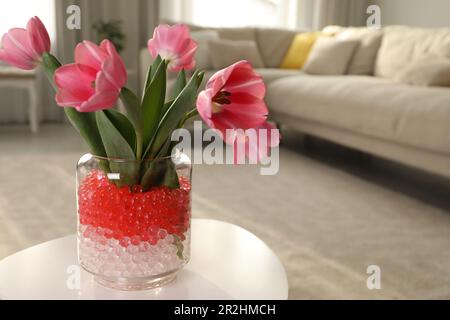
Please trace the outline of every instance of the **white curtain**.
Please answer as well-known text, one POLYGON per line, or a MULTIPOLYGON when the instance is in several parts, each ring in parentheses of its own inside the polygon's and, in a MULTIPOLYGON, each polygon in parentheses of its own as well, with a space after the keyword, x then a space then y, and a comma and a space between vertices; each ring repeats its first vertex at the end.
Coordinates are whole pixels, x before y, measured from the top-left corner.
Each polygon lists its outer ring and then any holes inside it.
POLYGON ((364 25, 366 16, 365 15, 369 0, 297 0, 297 27, 302 28, 306 28, 315 30, 319 30, 328 25, 356 26, 360 26, 364 25))
POLYGON ((252 26, 310 29, 320 29, 331 24, 360 26, 364 24, 365 18, 365 11, 369 0, 226 0, 161 0, 160 12, 161 18, 168 21, 177 21, 215 27, 223 26, 227 27, 252 26))
POLYGON ((256 26, 267 27, 295 28, 296 21, 296 17, 295 13, 297 0, 229 0, 225 1, 221 0, 165 0, 161 2, 160 13, 162 19, 168 21, 191 23, 205 26, 222 27, 256 26))
POLYGON ((194 9, 196 4, 196 0, 161 0, 159 7, 160 12, 159 12, 161 20, 169 21, 173 21, 189 23, 193 23, 194 9))

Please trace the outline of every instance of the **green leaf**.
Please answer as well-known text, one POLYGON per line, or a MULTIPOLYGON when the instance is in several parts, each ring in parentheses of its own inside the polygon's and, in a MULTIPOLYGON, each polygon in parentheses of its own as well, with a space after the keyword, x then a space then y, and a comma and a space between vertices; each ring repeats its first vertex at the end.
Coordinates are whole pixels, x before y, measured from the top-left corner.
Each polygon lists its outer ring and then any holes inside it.
POLYGON ((151 158, 155 156, 172 133, 177 127, 179 123, 183 118, 188 110, 190 110, 195 103, 197 94, 197 78, 198 72, 195 72, 193 78, 192 76, 188 83, 169 108, 161 121, 155 136, 151 143, 148 146, 144 155, 148 154, 151 158))
POLYGON ((173 174, 168 175, 167 171, 173 169, 166 163, 168 162, 172 163, 172 160, 160 159, 170 156, 170 152, 168 152, 171 145, 170 139, 168 139, 154 160, 152 160, 145 162, 142 167, 142 172, 144 172, 141 182, 144 191, 148 190, 153 186, 166 185, 171 188, 177 188, 178 180, 175 184, 170 177, 173 177, 173 174))
POLYGON ((154 157, 157 158, 161 158, 166 157, 171 155, 171 151, 173 149, 169 147, 172 145, 172 141, 171 141, 170 137, 169 137, 158 152, 158 154, 154 157))
POLYGON ((129 145, 135 153, 136 148, 136 134, 133 125, 126 116, 119 112, 113 109, 104 110, 105 114, 114 126, 120 133, 125 140, 127 141, 129 145))
POLYGON ((147 70, 146 76, 145 79, 144 86, 145 87, 141 88, 143 93, 141 98, 141 102, 143 100, 145 92, 148 87, 150 83, 152 78, 152 73, 151 75, 152 69, 152 65, 150 65, 147 70))
POLYGON ((144 93, 144 95, 152 80, 153 79, 159 65, 161 64, 162 60, 160 56, 158 55, 151 65, 149 67, 147 71, 146 78, 143 90, 144 93))
POLYGON ((197 89, 199 89, 202 83, 204 77, 204 73, 205 72, 201 71, 199 72, 198 73, 196 77, 197 87, 197 89))
POLYGON ((166 102, 163 107, 161 111, 161 113, 162 117, 163 117, 171 105, 173 104, 174 100, 169 100, 171 101, 166 102))
POLYGON ((147 89, 142 103, 142 116, 144 125, 142 135, 143 141, 143 145, 147 146, 156 132, 161 116, 161 111, 164 105, 166 90, 166 64, 163 60, 158 67, 154 77, 147 89))
POLYGON ((176 99, 176 98, 181 92, 186 85, 187 81, 186 80, 186 76, 185 71, 183 68, 178 74, 173 89, 172 95, 172 99, 176 99))
POLYGON ((177 255, 179 259, 183 260, 184 258, 183 254, 184 248, 183 242, 182 241, 179 236, 178 236, 175 234, 173 234, 173 238, 174 240, 173 244, 177 247, 177 255))
POLYGON ((166 164, 164 160, 158 161, 160 160, 155 160, 145 165, 145 172, 142 177, 140 183, 144 192, 147 191, 152 187, 161 185, 164 180, 166 169, 166 164))
POLYGON ((123 103, 128 116, 133 125, 137 131, 141 131, 143 126, 142 121, 142 117, 139 99, 132 91, 125 87, 121 88, 120 97, 123 103))
POLYGON ((188 120, 194 117, 199 115, 196 107, 193 108, 193 109, 187 112, 186 113, 184 117, 180 122, 178 126, 178 128, 182 128, 186 122, 188 120))
POLYGON ((122 102, 123 102, 128 115, 135 129, 136 141, 136 148, 135 148, 137 159, 141 159, 143 146, 142 138, 143 132, 143 128, 142 111, 140 103, 138 97, 129 89, 124 87, 121 91, 120 95, 122 102))
POLYGON ((136 159, 133 151, 125 139, 116 128, 106 115, 104 111, 100 111, 95 113, 97 123, 102 141, 103 141, 107 155, 111 158, 130 159, 136 159))
POLYGON ((94 113, 82 113, 73 108, 66 107, 64 110, 67 117, 73 126, 79 133, 88 145, 92 153, 97 156, 106 157, 106 151, 102 143, 102 140, 98 129, 97 124, 94 113))
POLYGON ((157 70, 159 66, 163 61, 159 54, 155 59, 152 64, 152 68, 150 73, 151 79, 150 77, 151 82, 150 80, 149 85, 154 78, 157 72, 157 70))
POLYGON ((111 172, 120 174, 120 179, 113 181, 120 187, 127 185, 132 186, 138 181, 139 163, 135 160, 135 156, 134 152, 125 139, 109 119, 104 111, 99 111, 95 113, 97 125, 99 129, 100 135, 104 145, 108 158, 110 158, 110 166, 111 172), (123 161, 116 161, 111 159, 123 159, 123 161))
POLYGON ((173 163, 169 157, 164 159, 156 159, 151 161, 145 165, 145 173, 142 178, 140 183, 144 191, 148 191, 151 187, 163 185, 173 189, 179 188, 179 180, 174 163, 173 163))
POLYGON ((179 182, 179 180, 174 163, 172 161, 168 161, 168 165, 162 184, 172 189, 176 189, 180 187, 179 182))

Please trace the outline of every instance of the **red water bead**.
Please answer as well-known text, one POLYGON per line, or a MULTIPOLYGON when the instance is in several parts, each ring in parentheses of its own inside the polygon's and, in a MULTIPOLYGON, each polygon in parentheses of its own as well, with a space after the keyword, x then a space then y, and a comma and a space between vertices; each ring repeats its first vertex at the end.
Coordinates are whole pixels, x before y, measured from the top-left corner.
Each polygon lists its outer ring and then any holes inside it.
POLYGON ((165 186, 155 187, 146 192, 142 192, 142 188, 138 186, 119 188, 100 171, 92 171, 81 183, 78 190, 78 208, 80 223, 86 225, 105 228, 109 229, 108 238, 113 237, 119 240, 130 238, 126 243, 138 244, 141 240, 156 243, 161 236, 158 232, 162 228, 169 234, 174 234, 184 240, 184 234, 189 227, 190 215, 191 210, 190 195, 191 186, 189 180, 181 177, 179 189, 171 189, 165 186))

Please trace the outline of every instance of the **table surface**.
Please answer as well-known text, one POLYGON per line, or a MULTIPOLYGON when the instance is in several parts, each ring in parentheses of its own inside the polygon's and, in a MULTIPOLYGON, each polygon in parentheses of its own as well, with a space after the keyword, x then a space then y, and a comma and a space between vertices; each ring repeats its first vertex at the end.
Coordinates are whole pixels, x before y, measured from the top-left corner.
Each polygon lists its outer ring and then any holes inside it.
POLYGON ((44 243, 16 253, 0 261, 0 299, 201 299, 288 299, 288 285, 285 271, 280 261, 266 244, 247 230, 232 224, 216 220, 192 219, 191 261, 180 272, 174 282, 163 287, 144 291, 122 291, 106 288, 96 283, 92 275, 77 266, 77 245, 76 234, 44 243))

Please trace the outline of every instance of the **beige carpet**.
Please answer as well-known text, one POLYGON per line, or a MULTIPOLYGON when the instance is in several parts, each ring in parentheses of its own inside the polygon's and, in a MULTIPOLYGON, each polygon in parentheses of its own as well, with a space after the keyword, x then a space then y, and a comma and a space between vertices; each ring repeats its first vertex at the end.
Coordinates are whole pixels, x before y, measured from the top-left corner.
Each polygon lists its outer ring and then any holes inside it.
MULTIPOLYGON (((254 233, 268 244, 281 259, 288 274, 291 299, 394 298, 450 298, 450 193, 447 182, 424 177, 413 178, 409 171, 392 166, 358 160, 354 153, 340 150, 322 153, 322 145, 301 153, 297 148, 300 142, 292 135, 286 135, 286 147, 282 148, 280 171, 277 176, 260 176, 255 166, 195 166, 194 172, 193 216, 220 219, 240 225, 254 233), (368 290, 366 286, 366 267, 372 263, 381 267, 381 290, 368 290)), ((75 232, 74 166, 84 148, 70 127, 47 126, 36 136, 32 137, 25 128, 0 128, 0 258, 32 245, 75 232)))

